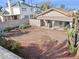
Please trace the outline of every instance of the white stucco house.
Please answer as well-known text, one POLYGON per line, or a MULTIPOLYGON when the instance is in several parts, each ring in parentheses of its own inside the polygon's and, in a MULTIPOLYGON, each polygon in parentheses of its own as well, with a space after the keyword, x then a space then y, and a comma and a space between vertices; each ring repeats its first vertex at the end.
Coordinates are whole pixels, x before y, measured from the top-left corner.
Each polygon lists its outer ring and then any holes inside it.
POLYGON ((35 26, 37 26, 45 28, 57 29, 62 30, 67 26, 67 27, 72 28, 75 21, 74 20, 73 13, 75 12, 68 10, 67 10, 56 8, 52 8, 50 9, 49 9, 41 13, 32 19, 30 21, 30 25, 35 26))
POLYGON ((31 6, 27 4, 23 1, 21 0, 17 2, 15 3, 17 4, 14 4, 10 1, 12 0, 7 0, 8 2, 8 6, 7 7, 3 9, 3 11, 0 15, 0 21, 4 22, 5 21, 11 20, 24 19, 29 19, 38 13, 37 12, 37 10, 39 14, 42 10, 38 7, 34 6, 31 6))

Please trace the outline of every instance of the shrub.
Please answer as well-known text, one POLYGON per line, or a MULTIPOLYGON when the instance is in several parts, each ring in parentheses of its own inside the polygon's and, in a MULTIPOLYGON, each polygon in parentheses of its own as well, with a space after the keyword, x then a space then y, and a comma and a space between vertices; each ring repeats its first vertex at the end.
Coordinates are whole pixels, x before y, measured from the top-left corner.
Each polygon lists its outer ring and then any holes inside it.
POLYGON ((17 54, 19 54, 20 44, 13 40, 8 40, 7 43, 7 49, 8 49, 13 52, 17 54))
POLYGON ((70 53, 76 53, 78 49, 79 48, 72 46, 74 45, 69 45, 68 48, 70 53))
POLYGON ((4 31, 0 31, 0 38, 4 37, 4 31))
POLYGON ((26 29, 32 27, 29 25, 23 24, 19 26, 19 29, 26 29))
POLYGON ((18 55, 19 55, 19 49, 21 48, 20 44, 13 40, 8 40, 4 39, 0 41, 0 45, 14 53, 18 55))
POLYGON ((4 30, 4 32, 8 32, 12 29, 10 27, 6 27, 4 30))

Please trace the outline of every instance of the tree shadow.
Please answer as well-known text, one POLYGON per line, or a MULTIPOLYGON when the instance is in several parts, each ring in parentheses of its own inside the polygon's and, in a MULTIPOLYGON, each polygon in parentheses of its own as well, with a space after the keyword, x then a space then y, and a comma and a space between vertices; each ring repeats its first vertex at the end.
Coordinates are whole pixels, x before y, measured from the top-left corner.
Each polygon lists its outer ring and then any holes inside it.
POLYGON ((46 41, 42 44, 31 43, 30 45, 26 47, 22 47, 21 51, 20 52, 21 56, 25 59, 52 59, 61 58, 70 57, 74 57, 75 55, 70 54, 67 47, 67 40, 63 41, 65 42, 60 43, 59 44, 57 40, 55 41, 51 41, 51 40, 47 42, 46 41), (41 49, 41 47, 42 47, 42 48, 41 49))
POLYGON ((11 31, 7 33, 5 33, 5 36, 8 37, 15 37, 20 36, 26 34, 27 34, 31 31, 27 31, 23 32, 19 30, 14 30, 16 31, 11 31))
POLYGON ((25 59, 40 59, 42 51, 39 47, 38 44, 30 44, 30 45, 26 47, 22 47, 21 52, 22 57, 25 59))

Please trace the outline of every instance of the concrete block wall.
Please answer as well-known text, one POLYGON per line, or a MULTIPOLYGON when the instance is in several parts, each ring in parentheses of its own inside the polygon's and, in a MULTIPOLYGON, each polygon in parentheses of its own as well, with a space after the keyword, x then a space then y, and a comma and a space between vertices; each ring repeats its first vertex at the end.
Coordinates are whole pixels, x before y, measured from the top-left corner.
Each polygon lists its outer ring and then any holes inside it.
POLYGON ((40 20, 34 19, 30 19, 29 22, 30 25, 35 26, 40 26, 40 20))
POLYGON ((29 22, 29 20, 12 20, 10 21, 4 22, 0 22, 0 29, 2 30, 6 28, 7 27, 14 27, 18 26, 22 24, 28 24, 29 22))

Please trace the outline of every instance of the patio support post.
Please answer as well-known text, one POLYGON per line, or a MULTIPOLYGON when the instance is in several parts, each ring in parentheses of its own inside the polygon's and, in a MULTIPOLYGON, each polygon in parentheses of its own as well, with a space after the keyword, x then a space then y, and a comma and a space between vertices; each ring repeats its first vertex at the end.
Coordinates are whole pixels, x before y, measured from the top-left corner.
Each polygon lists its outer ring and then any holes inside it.
POLYGON ((52 27, 54 30, 54 27, 55 21, 52 21, 52 27))
POLYGON ((70 29, 72 29, 72 22, 70 22, 69 25, 70 25, 70 29))
POLYGON ((46 28, 48 26, 47 22, 45 21, 47 20, 44 20, 46 28))

